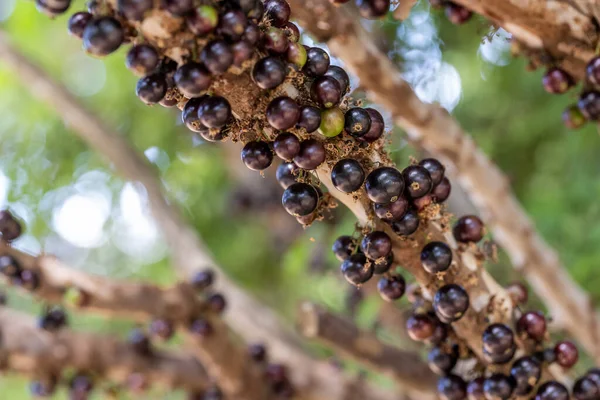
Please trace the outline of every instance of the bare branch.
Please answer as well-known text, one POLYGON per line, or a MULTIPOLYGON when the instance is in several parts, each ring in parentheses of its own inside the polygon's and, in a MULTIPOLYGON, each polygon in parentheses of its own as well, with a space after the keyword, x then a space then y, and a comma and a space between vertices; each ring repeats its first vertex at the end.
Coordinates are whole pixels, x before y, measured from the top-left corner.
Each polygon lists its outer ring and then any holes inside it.
MULTIPOLYGON (((492 231, 496 240, 509 254, 514 267, 524 273, 537 294, 546 304, 556 324, 566 330, 600 361, 600 353, 594 333, 598 331, 598 320, 593 313, 589 313, 589 295, 570 278, 555 252, 536 231, 532 223, 510 189, 508 180, 497 166, 492 163, 484 153, 447 112, 438 106, 421 102, 406 82, 402 80, 400 71, 373 43, 365 31, 346 10, 333 8, 327 0, 291 0, 295 15, 311 33, 321 40, 326 40, 333 52, 344 61, 349 69, 359 77, 370 98, 382 105, 391 112, 396 123, 407 130, 409 140, 416 146, 441 159, 458 179, 482 214, 492 231)), ((485 8, 512 2, 473 2, 485 8)), ((513 2, 524 5, 532 2, 513 2)))
POLYGON ((298 322, 299 329, 306 337, 316 339, 326 344, 343 355, 391 377, 402 387, 423 392, 432 396, 432 391, 436 384, 437 378, 422 361, 417 353, 404 351, 381 342, 371 333, 362 331, 351 321, 330 313, 317 305, 306 302, 299 307, 298 322))
POLYGON ((139 355, 132 346, 111 337, 82 333, 78 333, 63 329, 55 333, 51 333, 38 328, 34 319, 27 315, 0 306, 0 331, 2 338, 0 342, 0 354, 4 366, 14 371, 30 375, 47 374, 57 374, 65 368, 71 368, 100 375, 119 383, 126 383, 129 376, 134 373, 143 374, 148 382, 156 383, 167 387, 178 387, 193 391, 202 392, 211 386, 205 371, 193 357, 156 350, 150 355, 139 355))

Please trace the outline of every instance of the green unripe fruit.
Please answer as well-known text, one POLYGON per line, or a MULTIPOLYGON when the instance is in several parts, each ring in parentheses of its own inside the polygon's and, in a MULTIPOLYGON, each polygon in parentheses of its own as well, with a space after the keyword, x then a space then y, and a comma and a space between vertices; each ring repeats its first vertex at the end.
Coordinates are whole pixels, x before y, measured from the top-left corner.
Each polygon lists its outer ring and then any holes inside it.
POLYGON ((577 129, 583 126, 587 121, 585 117, 580 110, 576 105, 572 105, 565 110, 562 115, 563 122, 567 128, 572 129, 577 129))
POLYGON ((307 53, 305 48, 302 44, 290 42, 287 51, 287 61, 295 65, 300 69, 306 64, 307 60, 307 53))
POLYGON ((343 131, 345 121, 344 114, 339 108, 335 107, 322 111, 321 116, 321 123, 319 128, 319 132, 326 137, 334 137, 338 135, 343 131))

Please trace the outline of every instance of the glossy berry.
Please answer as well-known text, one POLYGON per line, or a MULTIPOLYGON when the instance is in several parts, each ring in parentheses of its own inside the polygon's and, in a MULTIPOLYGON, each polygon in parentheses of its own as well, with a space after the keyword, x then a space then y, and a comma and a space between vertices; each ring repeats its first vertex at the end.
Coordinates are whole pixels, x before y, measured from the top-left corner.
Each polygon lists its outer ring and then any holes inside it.
POLYGON ((265 362, 267 358, 267 351, 264 345, 262 344, 251 344, 248 349, 248 353, 253 361, 260 363, 265 362))
POLYGON ((263 45, 269 52, 277 54, 281 54, 286 53, 289 45, 289 40, 287 36, 284 31, 278 28, 274 27, 270 27, 265 33, 263 37, 263 45))
POLYGON ((368 281, 373 275, 373 264, 367 260, 364 254, 358 253, 352 255, 342 263, 341 270, 347 281, 352 284, 357 286, 368 281))
POLYGON ((587 64, 586 71, 588 80, 595 85, 600 85, 600 56, 596 56, 587 64))
POLYGON ((0 234, 2 240, 9 243, 15 240, 21 236, 22 232, 22 227, 20 222, 10 211, 6 210, 2 210, 0 213, 0 234))
POLYGON ((512 350, 515 346, 514 335, 512 331, 507 325, 496 323, 488 326, 482 334, 483 349, 489 353, 495 355, 500 355, 512 350))
POLYGON ((561 383, 554 381, 548 381, 540 386, 535 396, 534 400, 569 400, 569 393, 567 389, 561 383))
POLYGON ((361 165, 358 161, 351 159, 345 159, 338 161, 332 169, 331 178, 334 186, 343 193, 351 193, 361 188, 364 182, 365 177, 365 173, 361 165))
POLYGON ((86 12, 77 12, 71 16, 68 22, 68 32, 72 35, 82 39, 83 33, 88 23, 93 19, 93 14, 86 12))
POLYGON ((242 41, 237 42, 232 45, 232 50, 234 57, 234 66, 242 67, 244 62, 250 59, 254 53, 254 49, 251 44, 247 42, 242 40, 242 41))
POLYGON ((453 228, 453 235, 455 239, 459 242, 465 243, 472 242, 479 242, 483 237, 485 233, 484 226, 483 222, 476 216, 472 215, 468 215, 460 218, 456 223, 453 228))
POLYGON ((576 400, 596 400, 600 399, 600 388, 594 380, 588 377, 583 376, 576 381, 573 387, 573 398, 576 400))
POLYGON ((409 202, 403 197, 399 197, 396 201, 389 203, 385 204, 375 203, 373 207, 376 215, 381 219, 386 222, 391 222, 398 221, 405 215, 408 210, 409 206, 409 202))
POLYGON ((587 122, 586 118, 578 107, 577 105, 571 105, 564 110, 562 114, 562 119, 565 126, 570 129, 577 129, 582 127, 587 122))
POLYGON ((205 338, 211 335, 215 331, 209 321, 201 318, 192 321, 189 327, 189 331, 196 336, 200 338, 205 338))
POLYGON ((392 243, 390 238, 385 232, 379 231, 374 231, 364 236, 361 242, 361 249, 366 256, 371 259, 374 260, 381 258, 386 257, 391 253, 392 247, 392 243))
POLYGON ((357 5, 360 13, 363 18, 371 19, 375 19, 380 18, 386 15, 390 7, 390 0, 357 0, 357 5))
POLYGON ((591 368, 593 369, 588 370, 585 376, 589 378, 597 384, 600 389, 600 369, 596 368, 591 368))
POLYGON ((391 253, 383 259, 378 259, 374 261, 374 274, 382 275, 388 272, 392 266, 394 262, 394 256, 393 252, 389 252, 391 253))
POLYGON ((544 88, 548 93, 555 94, 560 94, 564 93, 570 89, 574 84, 572 79, 568 73, 561 69, 557 68, 552 68, 544 75, 543 80, 543 84, 544 88))
POLYGON ((140 44, 132 47, 128 52, 126 56, 126 67, 136 74, 142 76, 152 73, 156 69, 159 64, 160 58, 159 54, 153 46, 146 44, 140 44))
POLYGON ((411 208, 398 220, 391 223, 393 231, 398 235, 403 236, 408 236, 414 233, 418 229, 420 222, 418 214, 415 209, 411 208))
POLYGON ((404 180, 401 173, 397 169, 390 167, 381 167, 374 170, 367 176, 365 183, 366 192, 369 199, 375 203, 388 203, 397 200, 404 188, 404 180))
POLYGON ((224 40, 215 40, 208 43, 202 50, 200 54, 200 60, 213 75, 218 75, 224 73, 233 63, 233 53, 229 45, 224 40))
POLYGON ((182 17, 190 14, 194 7, 194 0, 164 0, 165 6, 168 12, 176 16, 182 17))
POLYGON ((147 104, 153 104, 157 103, 164 98, 167 90, 167 83, 165 79, 165 76, 159 73, 155 73, 141 78, 138 82, 136 88, 136 94, 140 100, 147 104))
POLYGON ((318 108, 310 106, 305 106, 301 108, 300 115, 297 125, 297 127, 303 128, 309 133, 316 131, 319 127, 321 123, 321 112, 318 108))
POLYGON ((58 330, 66 326, 68 322, 68 318, 67 315, 63 309, 58 307, 54 307, 49 310, 38 320, 38 324, 39 328, 45 330, 53 332, 58 330))
POLYGON ((256 1, 254 6, 252 10, 248 11, 247 14, 248 18, 252 20, 257 23, 261 20, 264 14, 264 8, 265 8, 262 1, 256 1))
POLYGON ((540 363, 532 357, 525 356, 515 361, 511 367, 510 374, 515 383, 514 395, 523 396, 530 394, 538 383, 541 376, 541 371, 542 371, 540 363))
POLYGON ((213 293, 208 297, 207 302, 211 311, 215 313, 220 314, 226 309, 227 303, 223 295, 219 293, 213 293))
POLYGON ((279 58, 273 57, 265 57, 257 62, 253 68, 252 75, 254 82, 262 89, 272 89, 283 83, 287 74, 287 70, 285 65, 279 58))
MULTIPOLYGON (((323 50, 317 47, 312 47, 307 50, 307 60, 303 70, 308 76, 313 77, 318 77, 323 75, 327 72, 330 65, 330 58, 328 54, 323 50)), ((343 88, 341 84, 338 85, 341 91, 343 88)), ((337 80, 334 76, 333 78, 337 80)))
POLYGON ((458 360, 459 355, 458 346, 454 345, 451 349, 444 349, 440 347, 435 347, 429 352, 428 357, 428 364, 430 368, 435 374, 440 375, 445 375, 450 373, 455 366, 458 360))
POLYGON ((305 183, 294 183, 285 190, 282 199, 282 204, 288 213, 294 216, 305 216, 310 214, 316 210, 319 198, 318 194, 314 187, 305 183))
POLYGON ((300 142, 298 138, 293 134, 288 132, 283 133, 279 134, 273 143, 273 147, 276 155, 284 160, 290 161, 299 153, 300 149, 300 142))
POLYGON ((340 86, 342 93, 342 95, 346 94, 349 90, 350 86, 350 79, 348 75, 344 69, 338 66, 330 65, 324 75, 329 76, 337 80, 340 86))
POLYGON ((184 64, 178 68, 174 76, 174 80, 180 92, 187 97, 192 98, 200 95, 209 88, 212 81, 211 73, 201 64, 194 62, 189 62, 184 64))
POLYGON ((327 108, 332 108, 340 102, 342 95, 340 85, 334 78, 327 76, 321 76, 314 80, 311 86, 310 92, 311 94, 311 98, 322 107, 327 108))
POLYGON ((241 154, 241 158, 245 165, 250 169, 258 171, 263 170, 269 167, 273 160, 273 155, 270 147, 268 143, 263 141, 253 141, 247 143, 242 150, 241 154))
POLYGON ((578 106, 581 113, 589 120, 595 121, 600 119, 600 92, 596 91, 589 91, 582 94, 578 102, 578 106))
POLYGON ((573 367, 577 363, 578 359, 578 351, 576 346, 572 342, 566 341, 561 341, 556 344, 554 350, 556 357, 556 362, 562 367, 567 369, 573 367))
POLYGON ((342 133, 343 129, 344 129, 345 119, 344 113, 337 107, 333 107, 325 110, 321 113, 321 120, 319 128, 319 132, 324 136, 329 138, 334 137, 342 133))
POLYGON ((505 289, 515 304, 522 305, 526 304, 528 300, 528 290, 526 286, 522 283, 518 282, 513 282, 507 285, 505 289))
POLYGON ((255 45, 261 39, 262 33, 262 32, 259 27, 255 23, 251 22, 249 22, 245 29, 244 34, 242 39, 251 45, 255 45))
POLYGON ((296 182, 298 168, 297 165, 292 162, 288 163, 283 163, 278 166, 276 173, 276 178, 279 183, 283 189, 287 189, 291 185, 296 182))
POLYGON ((458 320, 462 317, 469 307, 469 298, 467 293, 461 286, 454 284, 448 284, 438 289, 434 297, 433 307, 437 316, 442 322, 447 323, 453 322, 458 320))
POLYGON ((33 291, 39 288, 40 284, 40 280, 39 275, 37 272, 30 270, 22 270, 19 276, 15 281, 20 284, 25 290, 33 291))
POLYGON ((493 354, 495 353, 489 353, 487 350, 483 349, 483 359, 486 363, 490 364, 503 365, 509 363, 514 357, 516 353, 516 345, 505 352, 506 353, 493 354))
POLYGON ((240 10, 229 10, 223 14, 219 20, 219 24, 218 28, 219 32, 227 38, 234 41, 241 39, 245 31, 248 21, 246 15, 240 10))
POLYGON ((442 163, 440 163, 437 159, 429 158, 428 159, 424 159, 418 164, 429 172, 432 182, 434 186, 439 184, 444 177, 445 173, 445 168, 442 163))
POLYGON ((89 53, 96 56, 105 56, 117 50, 123 42, 124 38, 124 31, 119 21, 111 17, 100 17, 89 22, 86 26, 83 33, 83 48, 89 53))
POLYGON ((232 112, 230 104, 224 97, 218 96, 211 96, 205 98, 202 102, 198 110, 198 116, 203 125, 209 128, 222 128, 232 119, 232 112))
POLYGON ((423 248, 420 255, 422 265, 425 270, 430 273, 437 273, 445 271, 450 267, 452 260, 452 251, 444 242, 431 242, 426 245, 423 248))
POLYGON ((425 341, 429 339, 433 336, 436 329, 436 321, 430 316, 426 314, 415 314, 417 315, 412 315, 407 319, 406 324, 407 332, 411 339, 415 341, 425 341))
POLYGON ((124 16, 126 19, 131 20, 138 21, 142 20, 147 12, 153 8, 153 0, 117 0, 117 9, 120 15, 124 16))
POLYGON ((299 43, 290 42, 287 47, 286 58, 288 62, 292 64, 300 70, 306 63, 307 59, 307 55, 305 47, 299 43))
POLYGON ((354 240, 351 236, 344 235, 337 238, 332 246, 332 250, 334 254, 338 260, 343 261, 349 258, 355 251, 357 246, 354 240))
POLYGON ((207 130, 208 128, 202 124, 198 115, 198 112, 203 102, 208 96, 205 96, 197 98, 192 98, 186 103, 182 112, 182 120, 185 125, 189 129, 194 132, 202 132, 207 130))
POLYGON ((485 380, 482 376, 469 382, 467 386, 467 400, 486 400, 484 392, 484 384, 485 380))
POLYGON ((297 25, 293 23, 289 22, 287 22, 282 28, 285 32, 290 42, 297 43, 300 41, 300 31, 297 25))
POLYGON ((371 122, 370 128, 367 133, 357 138, 358 140, 370 143, 375 141, 381 137, 384 133, 385 125, 382 115, 376 110, 372 108, 365 108, 369 115, 371 122))
MULTIPOLYGON (((200 37, 208 35, 211 32, 216 29, 219 20, 218 11, 213 6, 207 5, 202 5, 186 15, 186 22, 188 27, 191 32, 200 37)), ((180 8, 183 9, 187 8, 187 4, 180 8)))
POLYGON ((325 161, 326 155, 325 149, 322 143, 314 139, 308 139, 301 142, 300 151, 296 157, 294 157, 294 163, 299 167, 303 169, 310 170, 314 170, 325 161))
POLYGON ((484 384, 484 393, 487 400, 508 400, 511 396, 514 390, 515 384, 514 380, 512 377, 501 374, 492 374, 489 378, 485 379, 484 384))
POLYGON ((440 183, 434 187, 431 193, 433 200, 437 203, 442 203, 447 200, 451 193, 451 184, 447 177, 444 177, 440 183))
POLYGON ((388 277, 384 277, 379 280, 377 286, 378 291, 380 295, 384 300, 391 302, 400 299, 404 295, 406 287, 406 283, 404 278, 400 275, 395 275, 388 277))
POLYGON ((516 325, 518 334, 526 338, 530 338, 536 341, 540 342, 544 340, 546 331, 546 321, 544 316, 541 312, 531 311, 529 312, 525 312, 519 319, 516 325))
POLYGON ((129 335, 128 340, 133 349, 140 355, 149 356, 152 351, 150 341, 146 334, 141 330, 136 328, 131 331, 129 335))
POLYGON ((266 117, 268 122, 273 128, 281 130, 286 130, 294 127, 299 120, 300 116, 300 108, 294 100, 286 96, 281 96, 272 100, 268 106, 266 112, 266 117))
POLYGON ((175 329, 173 323, 167 320, 163 319, 154 319, 150 324, 149 328, 150 334, 159 338, 166 341, 170 339, 174 335, 175 329))
POLYGON ((442 377, 438 380, 437 388, 438 394, 441 400, 462 400, 466 398, 466 384, 462 378, 453 374, 449 374, 449 375, 442 377))
POLYGON ((209 269, 205 269, 196 273, 191 280, 191 284, 195 289, 199 290, 203 290, 211 286, 215 279, 213 271, 209 269))
POLYGON ((273 25, 279 27, 285 25, 289 20, 291 14, 291 10, 289 4, 284 0, 267 0, 264 2, 265 8, 265 13, 273 25))
POLYGON ((411 198, 416 199, 424 196, 430 192, 433 186, 431 177, 428 171, 423 167, 416 165, 411 165, 402 171, 407 191, 411 198))
POLYGON ((348 110, 345 115, 345 123, 344 128, 347 133, 353 136, 359 137, 364 135, 370 130, 371 124, 371 120, 368 112, 364 109, 359 107, 355 107, 348 110))
POLYGON ((447 2, 445 10, 445 14, 449 21, 456 25, 461 25, 469 21, 472 16, 472 12, 468 9, 460 5, 451 2, 447 2))

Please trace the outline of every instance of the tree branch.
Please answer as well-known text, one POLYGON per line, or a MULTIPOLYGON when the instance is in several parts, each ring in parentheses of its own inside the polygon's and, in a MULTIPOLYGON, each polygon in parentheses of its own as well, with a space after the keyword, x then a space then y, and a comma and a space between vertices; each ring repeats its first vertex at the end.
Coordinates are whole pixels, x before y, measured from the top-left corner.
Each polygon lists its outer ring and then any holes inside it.
MULTIPOLYGON (((471 198, 492 231, 496 240, 508 253, 515 269, 523 271, 536 293, 546 304, 555 323, 581 343, 596 360, 600 362, 600 350, 597 339, 599 330, 596 313, 589 313, 591 301, 586 292, 572 280, 560 262, 557 254, 536 231, 532 223, 510 189, 508 180, 497 166, 492 163, 484 153, 445 110, 436 105, 422 103, 401 76, 399 69, 375 46, 366 32, 345 9, 332 7, 327 0, 289 0, 293 7, 295 17, 301 21, 304 27, 318 39, 327 42, 333 53, 342 59, 350 70, 359 77, 370 98, 391 112, 396 123, 407 131, 410 142, 442 160, 471 198)), ((505 4, 509 7, 515 7, 510 1, 498 2, 475 2, 482 7, 505 4)), ((550 27, 558 20, 553 13, 554 18, 548 22, 550 27)), ((523 5, 536 2, 515 2, 523 5)), ((583 25, 589 18, 580 20, 583 25)), ((547 29, 538 25, 536 29, 547 29)))
POLYGON ((297 323, 301 332, 308 338, 316 339, 348 357, 373 369, 381 372, 391 377, 402 387, 430 394, 436 383, 437 378, 423 362, 417 353, 403 351, 381 342, 371 333, 362 331, 350 321, 330 313, 317 305, 306 302, 299 307, 298 319, 297 323))
POLYGON ((154 350, 150 356, 138 354, 131 345, 113 338, 85 333, 78 333, 63 329, 55 333, 51 333, 38 328, 34 319, 27 315, 0 306, 0 355, 3 365, 14 371, 30 375, 43 374, 57 374, 66 368, 71 368, 100 375, 119 383, 126 383, 129 376, 134 373, 143 374, 148 382, 156 383, 168 387, 178 387, 201 393, 211 386, 205 371, 194 358, 164 351, 154 350))
POLYGON ((92 113, 87 110, 61 85, 57 83, 43 71, 34 65, 11 46, 6 35, 0 31, 0 58, 17 74, 34 96, 52 106, 71 128, 94 149, 107 158, 121 175, 128 179, 140 182, 146 188, 153 215, 160 226, 171 250, 174 264, 183 276, 190 277, 196 272, 208 267, 213 267, 217 276, 214 288, 227 296, 228 309, 224 317, 231 328, 248 342, 258 342, 267 341, 272 357, 293 366, 290 371, 293 383, 301 395, 311 400, 354 400, 359 392, 365 398, 376 400, 392 400, 396 398, 394 394, 365 382, 358 393, 355 382, 327 363, 315 360, 306 353, 298 336, 285 327, 274 312, 263 305, 232 282, 209 256, 196 232, 182 220, 176 208, 166 201, 154 169, 123 139, 117 135, 92 113))

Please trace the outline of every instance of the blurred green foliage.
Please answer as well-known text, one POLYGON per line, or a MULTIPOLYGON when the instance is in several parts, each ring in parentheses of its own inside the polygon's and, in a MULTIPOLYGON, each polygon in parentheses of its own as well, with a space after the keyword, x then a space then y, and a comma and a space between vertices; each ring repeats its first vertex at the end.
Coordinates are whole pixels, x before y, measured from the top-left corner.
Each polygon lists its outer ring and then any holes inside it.
MULTIPOLYGON (((243 168, 240 161, 234 165, 219 146, 194 142, 173 110, 143 105, 134 95, 135 80, 122 63, 125 49, 100 62, 82 54, 79 41, 66 34, 67 15, 51 20, 38 13, 30 0, 1 0, 0 25, 24 53, 80 96, 81 100, 148 156, 160 170, 173 200, 179 203, 188 220, 196 227, 223 268, 242 285, 279 311, 292 324, 297 303, 303 298, 318 301, 337 311, 345 311, 346 285, 340 281, 336 262, 326 249, 337 235, 353 231, 353 217, 341 211, 338 225, 332 228, 319 223, 291 241, 283 252, 276 244, 263 212, 233 213, 234 179, 232 169, 243 168), (324 253, 325 272, 314 272, 315 254, 324 253)), ((542 72, 525 72, 525 59, 506 60, 509 65, 499 66, 483 59, 479 50, 489 28, 479 19, 459 28, 451 25, 440 14, 429 14, 422 0, 414 17, 403 27, 391 20, 374 23, 385 36, 392 58, 409 70, 412 47, 419 48, 417 35, 435 28, 432 54, 438 47, 442 58, 433 58, 434 64, 444 62, 453 67, 460 78, 460 99, 453 113, 493 160, 508 174, 516 193, 546 239, 556 248, 572 276, 598 300, 600 283, 596 264, 600 257, 600 209, 600 176, 599 138, 593 125, 571 133, 563 127, 560 116, 564 107, 575 100, 575 93, 559 97, 547 95, 540 84, 542 72)), ((154 281, 165 284, 176 280, 165 251, 153 257, 123 250, 113 218, 119 215, 125 184, 102 159, 87 148, 48 106, 35 100, 18 77, 3 67, 0 59, 0 170, 9 182, 5 202, 26 220, 28 234, 18 245, 33 252, 58 250, 60 256, 91 272, 154 281), (81 191, 81 180, 93 171, 109 193, 109 218, 101 223, 102 241, 86 248, 76 248, 57 232, 56 214, 68 196, 81 191)), ((76 315, 72 317, 74 328, 110 332, 124 336, 131 325, 126 321, 108 321, 90 316, 76 315)), ((23 378, 0 377, 0 398, 16 400, 29 398, 23 378)), ((379 299, 368 299, 360 308, 357 321, 366 328, 374 323, 379 299)), ((393 137, 393 155, 399 162, 406 163, 409 155, 419 155, 404 143, 400 132, 393 137)), ((489 267, 502 282, 520 279, 503 256, 498 264, 489 267)), ((10 291, 11 306, 38 314, 41 306, 10 291)), ((441 82, 440 88, 456 86, 456 81, 441 82)), ((323 356, 332 355, 327 349, 315 348, 323 356)), ((398 338, 388 333, 385 338, 398 342, 398 338)), ((155 398, 178 397, 158 393, 155 398)), ((80 0, 71 9, 83 8, 80 0)), ((258 184, 253 190, 266 190, 258 184)), ((157 247, 165 246, 159 237, 157 247)), ((438 73, 432 68, 430 79, 438 73)), ((416 65, 423 61, 416 55, 416 65)))

